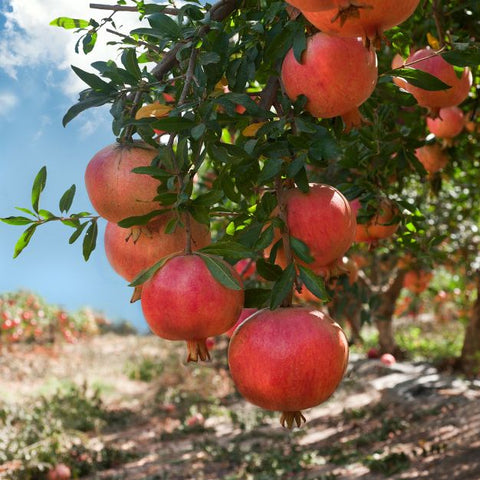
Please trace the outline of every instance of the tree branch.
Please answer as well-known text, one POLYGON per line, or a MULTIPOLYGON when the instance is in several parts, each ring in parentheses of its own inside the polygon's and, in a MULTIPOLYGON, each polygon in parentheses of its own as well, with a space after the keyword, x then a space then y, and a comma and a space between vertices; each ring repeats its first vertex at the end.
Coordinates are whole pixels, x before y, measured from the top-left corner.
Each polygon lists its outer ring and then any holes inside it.
MULTIPOLYGON (((127 6, 115 5, 97 4, 93 3, 88 6, 92 9, 107 10, 117 12, 121 11, 128 12, 138 12, 138 8, 133 6, 131 7, 127 6)), ((170 8, 166 7, 162 12, 168 15, 179 15, 179 10, 175 8, 170 8)))

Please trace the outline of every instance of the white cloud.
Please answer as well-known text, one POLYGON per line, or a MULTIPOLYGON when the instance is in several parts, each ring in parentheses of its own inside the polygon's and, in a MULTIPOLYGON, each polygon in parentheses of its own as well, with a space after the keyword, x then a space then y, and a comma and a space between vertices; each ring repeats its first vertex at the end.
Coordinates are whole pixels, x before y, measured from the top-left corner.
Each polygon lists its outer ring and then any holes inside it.
POLYGON ((18 103, 18 99, 13 93, 7 92, 0 92, 0 116, 7 116, 14 108, 17 104, 18 103))
MULTIPOLYGON (((73 31, 48 25, 52 20, 61 16, 84 19, 94 18, 98 20, 109 15, 110 11, 94 10, 89 8, 90 0, 7 0, 4 4, 2 13, 5 17, 6 21, 0 36, 0 68, 13 78, 18 79, 22 68, 27 67, 46 66, 50 69, 68 71, 67 78, 60 87, 64 93, 73 96, 87 86, 70 71, 70 65, 74 65, 85 70, 92 70, 90 64, 100 59, 119 58, 115 47, 105 45, 108 40, 112 40, 112 36, 103 29, 99 35, 98 44, 91 54, 75 53, 75 44, 80 36, 73 31)), ((114 19, 117 26, 123 26, 122 30, 125 34, 138 23, 138 14, 126 12, 119 12, 114 15, 114 19)))

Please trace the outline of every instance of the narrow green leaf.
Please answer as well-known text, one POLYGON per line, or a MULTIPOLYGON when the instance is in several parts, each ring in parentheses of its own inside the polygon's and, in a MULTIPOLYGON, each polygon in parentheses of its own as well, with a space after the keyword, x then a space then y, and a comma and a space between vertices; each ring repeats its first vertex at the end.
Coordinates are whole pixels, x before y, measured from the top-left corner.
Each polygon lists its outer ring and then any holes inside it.
POLYGON ((79 225, 70 237, 69 240, 69 244, 72 244, 77 240, 88 225, 88 222, 84 222, 83 224, 79 225))
POLYGON ((129 285, 131 287, 136 287, 141 285, 154 276, 156 272, 162 268, 170 259, 178 255, 177 251, 176 253, 171 254, 164 257, 160 260, 150 267, 144 270, 137 275, 129 285))
POLYGON ((12 225, 21 226, 30 224, 34 222, 35 221, 34 219, 30 219, 26 217, 20 216, 9 216, 11 217, 0 218, 0 222, 1 221, 7 224, 12 225))
POLYGON ((242 286, 238 279, 234 275, 233 270, 222 258, 201 253, 195 252, 195 254, 200 256, 204 262, 210 272, 215 279, 221 284, 227 288, 234 290, 242 290, 242 286))
POLYGON ((134 79, 140 80, 142 75, 139 67, 135 48, 126 48, 123 52, 121 58, 122 63, 127 71, 136 78, 134 79))
POLYGON ((32 225, 26 229, 22 234, 16 243, 14 249, 14 253, 13 258, 16 258, 24 249, 29 243, 36 229, 37 225, 32 225))
POLYGON ((198 251, 202 253, 219 256, 231 259, 233 260, 253 257, 255 254, 255 252, 247 248, 241 244, 237 242, 233 241, 220 241, 204 247, 198 251))
POLYGON ((151 220, 155 217, 170 210, 166 209, 162 210, 156 210, 149 213, 145 215, 128 217, 118 222, 118 226, 125 228, 129 228, 133 226, 141 225, 145 225, 151 220))
POLYGON ((57 26, 66 29, 73 29, 75 28, 80 29, 89 27, 89 22, 87 20, 70 18, 68 17, 58 17, 49 23, 50 26, 57 26))
POLYGON ((192 201, 192 204, 197 205, 209 206, 213 205, 218 202, 222 199, 224 195, 222 191, 220 190, 211 190, 210 192, 203 194, 200 195, 192 201))
POLYGON ((310 253, 309 247, 302 241, 294 237, 290 237, 290 243, 293 251, 298 258, 307 263, 311 263, 314 259, 310 253))
POLYGON ((325 287, 324 279, 315 273, 310 269, 302 265, 298 265, 300 278, 304 284, 304 288, 306 287, 307 289, 322 301, 329 301, 329 296, 325 287))
POLYGON ((39 209, 39 213, 40 217, 46 220, 54 219, 57 218, 53 213, 47 210, 43 209, 39 209))
POLYGON ((15 209, 20 211, 24 213, 26 213, 30 215, 35 216, 35 213, 29 209, 20 207, 15 207, 15 209))
POLYGON ((273 225, 269 225, 265 230, 263 230, 258 239, 255 243, 253 249, 256 250, 262 250, 268 247, 273 242, 274 236, 274 230, 273 225))
POLYGON ((263 278, 268 281, 276 281, 280 278, 282 274, 282 270, 280 266, 269 262, 262 258, 259 258, 256 262, 256 269, 258 274, 263 278))
POLYGON ((35 179, 32 187, 31 200, 34 211, 38 213, 39 203, 40 196, 46 185, 47 175, 47 170, 45 166, 40 169, 35 179))
POLYGON ((178 39, 181 35, 181 28, 172 18, 167 15, 163 13, 156 13, 148 17, 148 21, 151 27, 161 33, 165 38, 169 38, 174 40, 178 39))
POLYGON ((98 95, 92 95, 80 101, 76 104, 69 108, 69 109, 62 119, 62 125, 65 127, 68 123, 82 112, 90 108, 95 107, 101 106, 111 101, 113 97, 109 95, 100 94, 98 95))
POLYGON ((294 56, 298 63, 302 64, 302 55, 305 50, 307 46, 306 36, 305 35, 303 31, 298 31, 296 35, 293 38, 293 50, 294 56))
POLYGON ((463 67, 477 67, 480 63, 480 48, 477 43, 477 45, 470 45, 466 48, 460 48, 444 52, 441 55, 447 62, 453 65, 463 67))
POLYGON ((168 132, 181 132, 181 131, 193 128, 196 124, 191 120, 180 117, 165 117, 152 122, 152 126, 153 128, 168 132))
POLYGON ((272 310, 277 308, 281 305, 284 300, 290 293, 292 291, 296 275, 295 267, 293 263, 290 263, 282 273, 279 279, 275 283, 272 289, 272 293, 270 303, 270 309, 272 310))
POLYGON ((89 258, 93 250, 95 249, 98 232, 98 227, 96 219, 90 220, 90 225, 87 229, 83 242, 83 255, 86 262, 89 258))
POLYGON ((86 54, 90 53, 93 49, 96 43, 97 37, 97 33, 95 32, 90 33, 89 31, 82 39, 82 46, 84 54, 86 54))
POLYGON ((400 77, 406 80, 410 84, 428 91, 432 91, 445 90, 451 88, 451 86, 447 85, 437 77, 421 70, 412 68, 400 68, 392 71, 392 76, 400 77))
POLYGON ((66 213, 70 209, 76 192, 76 187, 74 183, 70 188, 66 190, 64 194, 62 196, 59 202, 59 208, 61 212, 65 212, 66 213))
POLYGON ((99 77, 93 73, 87 72, 77 67, 72 65, 71 67, 77 76, 94 90, 102 92, 111 92, 114 87, 110 84, 104 81, 99 77))

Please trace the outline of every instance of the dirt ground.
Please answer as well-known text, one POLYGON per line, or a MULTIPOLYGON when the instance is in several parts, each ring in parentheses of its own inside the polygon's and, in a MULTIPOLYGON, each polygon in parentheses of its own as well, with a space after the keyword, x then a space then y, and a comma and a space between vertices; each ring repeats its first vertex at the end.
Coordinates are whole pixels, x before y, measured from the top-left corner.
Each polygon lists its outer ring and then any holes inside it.
MULTIPOLYGON (((117 411, 123 420, 88 433, 88 443, 98 449, 113 448, 131 454, 130 459, 112 467, 92 473, 84 479, 175 480, 306 479, 310 480, 355 479, 386 479, 480 480, 480 381, 469 381, 437 370, 427 363, 398 362, 390 367, 358 355, 351 356, 348 372, 341 386, 327 403, 305 412, 307 422, 301 429, 285 430, 279 425, 277 413, 263 411, 244 402, 235 391, 228 374, 226 363, 226 339, 217 342, 211 363, 193 366, 184 364, 184 346, 163 341, 152 337, 103 335, 74 345, 65 344, 50 348, 28 346, 0 355, 0 401, 10 404, 23 403, 38 395, 47 395, 67 382, 87 385, 100 391, 106 410, 117 411), (147 366, 154 374, 148 381, 136 380, 146 368, 145 358, 152 360, 147 366)), ((14 463, 0 466, 0 479, 10 479, 15 467, 14 463)))

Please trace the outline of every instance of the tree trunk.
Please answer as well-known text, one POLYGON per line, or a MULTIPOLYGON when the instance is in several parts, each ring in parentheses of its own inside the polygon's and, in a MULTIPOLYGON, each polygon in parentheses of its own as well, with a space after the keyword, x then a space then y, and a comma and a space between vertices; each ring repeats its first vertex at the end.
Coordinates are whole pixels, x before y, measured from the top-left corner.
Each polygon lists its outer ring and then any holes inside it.
POLYGON ((382 291, 379 295, 379 303, 378 307, 374 309, 373 314, 374 321, 379 333, 379 341, 380 353, 390 353, 398 357, 402 357, 403 355, 394 338, 393 321, 393 316, 396 303, 402 289, 405 272, 404 270, 399 270, 395 278, 385 291, 382 291))
POLYGON ((476 272, 476 282, 477 298, 474 303, 466 329, 461 355, 456 364, 457 367, 468 376, 477 376, 480 372, 480 272, 476 272))

